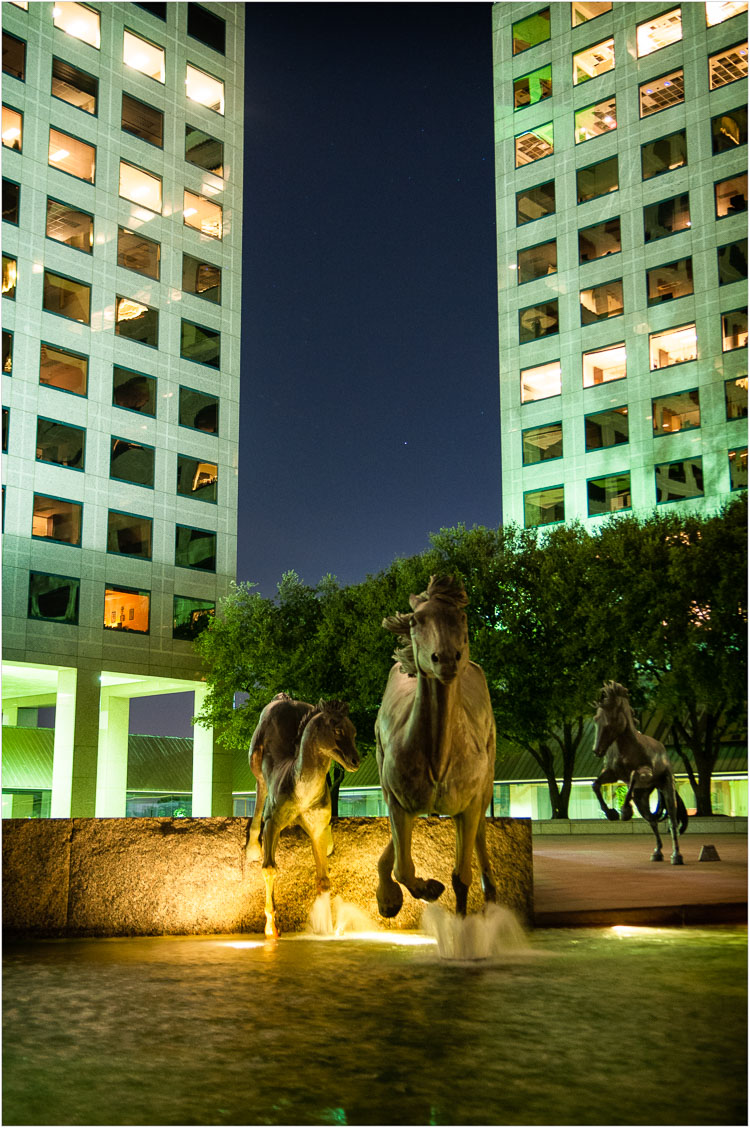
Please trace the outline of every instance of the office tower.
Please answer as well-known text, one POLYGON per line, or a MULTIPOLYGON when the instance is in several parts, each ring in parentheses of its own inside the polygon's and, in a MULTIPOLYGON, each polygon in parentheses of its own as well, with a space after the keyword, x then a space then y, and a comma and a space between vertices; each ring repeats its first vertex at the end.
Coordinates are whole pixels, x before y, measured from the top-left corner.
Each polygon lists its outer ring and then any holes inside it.
MULTIPOLYGON (((231 3, 56 3, 3 3, 3 386, 3 720, 15 726, 21 710, 56 705, 51 816, 125 815, 129 701, 137 696, 192 691, 198 709, 205 689, 191 640, 206 624, 235 574, 241 292, 244 5, 231 3)), ((232 814, 228 756, 214 748, 211 730, 194 729, 193 814, 232 814)))
POLYGON ((675 506, 708 513, 747 483, 747 3, 497 3, 493 6, 503 507, 504 519, 530 528, 578 518, 590 529, 613 512, 675 506))

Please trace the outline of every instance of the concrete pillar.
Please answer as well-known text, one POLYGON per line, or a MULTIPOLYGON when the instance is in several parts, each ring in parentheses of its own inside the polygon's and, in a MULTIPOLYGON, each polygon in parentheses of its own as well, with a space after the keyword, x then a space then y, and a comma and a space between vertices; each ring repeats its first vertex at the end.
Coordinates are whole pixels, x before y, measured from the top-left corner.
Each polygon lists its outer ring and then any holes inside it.
MULTIPOLYGON (((233 812, 232 795, 232 754, 215 743, 213 730, 194 725, 193 730, 193 764, 192 813, 193 817, 220 816, 231 816, 233 812)), ((202 686, 194 692, 194 716, 201 712, 207 691, 207 686, 202 686)))
POLYGON ((214 741, 212 787, 212 814, 216 816, 233 816, 232 782, 233 778, 233 751, 223 746, 220 739, 220 730, 214 729, 214 741))
POLYGON ((98 758, 96 780, 96 806, 95 813, 97 817, 125 817, 128 756, 129 698, 116 696, 102 689, 99 723, 98 758))
POLYGON ((2 708, 2 726, 17 727, 18 705, 4 704, 2 708))
POLYGON ((60 670, 58 674, 51 810, 51 817, 93 817, 95 813, 100 701, 99 671, 80 668, 60 670))
POLYGON ((58 672, 54 738, 51 807, 50 811, 51 817, 70 818, 75 727, 77 673, 76 669, 65 669, 58 672))

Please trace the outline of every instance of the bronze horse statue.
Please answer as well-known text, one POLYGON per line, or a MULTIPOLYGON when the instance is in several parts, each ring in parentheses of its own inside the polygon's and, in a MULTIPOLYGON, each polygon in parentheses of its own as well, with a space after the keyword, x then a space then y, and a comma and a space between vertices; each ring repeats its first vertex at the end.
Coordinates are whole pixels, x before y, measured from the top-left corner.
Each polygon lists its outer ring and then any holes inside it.
POLYGON ((662 843, 657 824, 666 816, 669 820, 673 848, 670 862, 675 865, 683 864, 677 837, 686 830, 688 818, 686 808, 676 788, 673 769, 663 744, 637 731, 627 689, 615 681, 608 681, 601 690, 594 719, 596 729, 595 754, 604 760, 603 770, 591 786, 608 820, 618 820, 618 812, 604 803, 601 789, 603 784, 621 781, 629 785, 619 816, 624 822, 632 818, 634 802, 640 814, 650 825, 656 838, 656 846, 651 861, 663 861, 662 843), (651 812, 649 795, 657 789, 659 797, 656 812, 651 812))
POLYGON ((331 796, 327 773, 333 759, 348 771, 355 771, 361 762, 355 744, 356 730, 348 715, 348 706, 342 702, 321 700, 316 707, 280 693, 264 708, 252 737, 249 753, 250 766, 257 782, 256 806, 249 832, 246 855, 251 861, 260 859, 262 834, 262 869, 266 890, 265 915, 265 935, 278 938, 275 916, 274 885, 276 873, 275 850, 281 830, 293 824, 301 825, 310 838, 316 867, 318 894, 328 890, 327 856, 334 850, 331 829, 331 796))
POLYGON ((484 672, 469 659, 467 623, 464 608, 469 601, 462 585, 451 577, 432 577, 425 593, 410 596, 411 614, 398 614, 383 619, 383 627, 401 638, 404 645, 396 653, 376 722, 376 753, 382 790, 389 810, 391 837, 379 861, 378 908, 383 917, 395 917, 403 903, 402 883, 415 899, 436 901, 445 889, 441 882, 416 876, 411 850, 413 822, 418 815, 434 813, 453 817, 456 829, 456 856, 452 879, 458 913, 465 916, 472 875, 472 854, 476 848, 485 900, 496 901, 496 888, 487 851, 485 813, 492 796, 496 749, 495 724, 484 672))

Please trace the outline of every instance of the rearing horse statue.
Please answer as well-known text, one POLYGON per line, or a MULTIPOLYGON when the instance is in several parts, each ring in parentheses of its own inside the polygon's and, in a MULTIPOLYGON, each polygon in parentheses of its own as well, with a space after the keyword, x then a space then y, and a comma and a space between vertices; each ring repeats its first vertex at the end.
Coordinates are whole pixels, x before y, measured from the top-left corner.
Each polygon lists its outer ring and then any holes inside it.
POLYGON ((632 802, 650 825, 656 838, 656 847, 650 860, 663 861, 662 842, 657 826, 666 813, 669 820, 673 847, 671 862, 675 865, 684 864, 677 837, 686 830, 688 818, 686 808, 676 788, 673 769, 665 748, 660 742, 637 731, 627 689, 619 683, 608 681, 601 690, 594 719, 597 732, 594 751, 604 762, 603 769, 592 786, 601 807, 608 819, 618 820, 618 812, 604 803, 601 789, 603 784, 621 781, 629 785, 619 816, 624 822, 633 817, 632 802), (656 789, 660 795, 656 812, 651 812, 649 798, 651 792, 656 789))
POLYGON ((495 724, 485 677, 480 667, 469 660, 467 621, 463 608, 469 602, 463 586, 451 577, 432 578, 425 593, 410 596, 412 614, 399 614, 383 619, 383 627, 400 637, 405 645, 396 653, 376 723, 376 753, 382 790, 389 810, 391 838, 380 859, 377 898, 381 916, 394 917, 403 904, 402 883, 415 898, 434 902, 445 890, 441 882, 416 876, 411 849, 413 822, 418 815, 436 813, 453 817, 456 829, 456 859, 452 879, 458 913, 465 916, 472 875, 472 854, 476 847, 486 902, 496 900, 496 889, 487 851, 485 813, 492 796, 496 749, 495 724))

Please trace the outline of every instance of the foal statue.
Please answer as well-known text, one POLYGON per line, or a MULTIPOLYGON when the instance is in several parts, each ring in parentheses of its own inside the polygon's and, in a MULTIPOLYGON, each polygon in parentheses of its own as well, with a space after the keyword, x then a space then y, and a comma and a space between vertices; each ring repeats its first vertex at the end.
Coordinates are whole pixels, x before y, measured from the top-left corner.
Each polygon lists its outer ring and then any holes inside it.
POLYGON ((594 792, 608 820, 618 820, 618 812, 604 803, 601 789, 603 784, 621 781, 629 785, 619 818, 625 821, 633 817, 632 802, 650 825, 656 838, 656 845, 651 861, 663 861, 662 841, 656 824, 666 815, 669 820, 673 849, 670 862, 675 865, 684 864, 678 842, 678 834, 684 833, 688 820, 685 806, 676 789, 672 766, 664 747, 660 742, 637 731, 627 689, 615 681, 608 681, 601 690, 594 719, 597 732, 594 751, 604 762, 603 769, 593 784, 594 792), (655 812, 651 812, 649 797, 653 789, 658 791, 659 801, 655 812))
POLYGON ((261 856, 261 828, 262 832, 262 870, 266 889, 265 936, 278 937, 275 919, 274 885, 276 873, 275 850, 281 830, 293 824, 301 825, 310 838, 316 867, 318 894, 328 890, 327 856, 334 850, 331 829, 331 796, 327 775, 332 758, 349 771, 355 771, 361 762, 355 744, 356 731, 348 715, 348 705, 338 701, 320 701, 316 707, 279 693, 263 710, 251 740, 249 755, 251 769, 257 781, 257 800, 246 849, 247 859, 256 860, 261 856))
POLYGON ((453 817, 456 829, 456 858, 452 878, 458 914, 465 915, 472 874, 472 854, 476 848, 485 900, 496 900, 496 889, 487 852, 485 813, 492 796, 496 748, 495 724, 485 677, 480 667, 469 660, 467 622, 463 608, 469 602, 463 586, 451 577, 431 578, 426 592, 409 597, 413 613, 389 616, 382 625, 403 640, 403 648, 397 650, 376 722, 376 753, 382 790, 389 810, 391 838, 379 861, 378 909, 383 917, 394 917, 403 904, 402 883, 415 898, 434 902, 445 890, 441 882, 416 876, 411 850, 413 822, 418 815, 436 813, 453 817))

